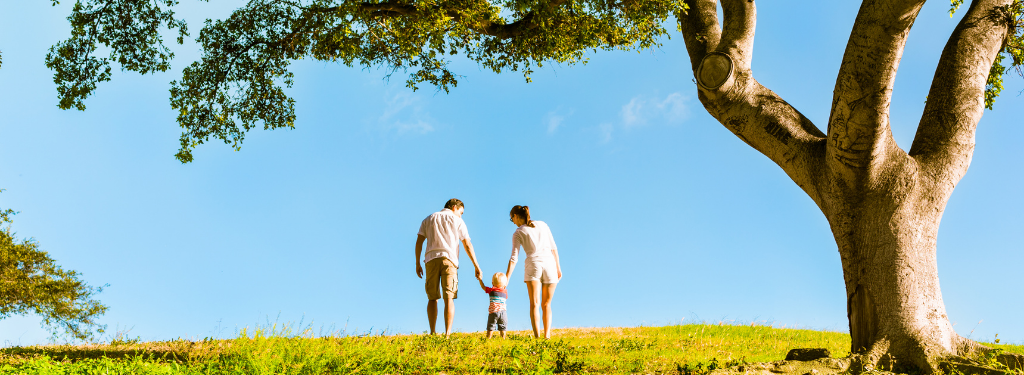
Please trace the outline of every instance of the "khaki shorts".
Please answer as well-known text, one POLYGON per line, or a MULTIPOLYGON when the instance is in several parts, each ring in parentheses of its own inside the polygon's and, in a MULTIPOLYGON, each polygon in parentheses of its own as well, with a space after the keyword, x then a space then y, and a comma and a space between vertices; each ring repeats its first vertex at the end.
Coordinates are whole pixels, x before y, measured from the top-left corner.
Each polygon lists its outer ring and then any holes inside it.
POLYGON ((426 263, 426 279, 425 288, 429 300, 436 300, 442 298, 442 291, 445 299, 457 299, 458 284, 457 269, 451 261, 446 258, 436 258, 426 263))

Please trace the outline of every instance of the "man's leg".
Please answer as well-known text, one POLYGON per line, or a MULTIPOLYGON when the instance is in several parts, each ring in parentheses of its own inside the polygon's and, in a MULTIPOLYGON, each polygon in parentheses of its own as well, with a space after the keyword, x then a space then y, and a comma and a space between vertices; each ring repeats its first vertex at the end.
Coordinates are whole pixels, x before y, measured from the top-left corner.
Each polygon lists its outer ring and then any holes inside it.
POLYGON ((486 333, 486 338, 489 339, 492 337, 493 330, 487 330, 486 333))
MULTIPOLYGON (((445 332, 446 337, 450 335, 454 316, 454 300, 446 295, 444 304, 445 332)), ((435 317, 436 315, 436 308, 435 310, 435 317)))
POLYGON ((451 261, 444 258, 440 264, 442 269, 440 273, 440 281, 443 293, 444 302, 445 336, 450 336, 454 315, 454 301, 457 297, 458 285, 458 270, 451 261))
POLYGON ((501 330, 500 332, 499 330, 502 339, 505 339, 506 337, 506 332, 505 330, 501 330))
POLYGON ((437 299, 433 300, 429 300, 427 306, 427 312, 429 324, 430 333, 431 335, 435 334, 435 328, 437 317, 437 299))
POLYGON ((441 283, 440 267, 441 261, 437 259, 426 262, 425 288, 428 300, 427 311, 430 334, 436 334, 435 328, 438 314, 437 305, 437 300, 443 297, 440 291, 441 283))

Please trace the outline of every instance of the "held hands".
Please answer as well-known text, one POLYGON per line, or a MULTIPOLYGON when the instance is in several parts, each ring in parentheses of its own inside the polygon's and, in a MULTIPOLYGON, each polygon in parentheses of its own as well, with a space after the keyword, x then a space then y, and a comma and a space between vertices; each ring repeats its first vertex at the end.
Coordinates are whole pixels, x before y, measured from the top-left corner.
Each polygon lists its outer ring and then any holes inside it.
POLYGON ((476 269, 475 267, 475 277, 482 282, 483 281, 482 277, 482 273, 481 269, 477 267, 476 269))
POLYGON ((424 273, 421 264, 417 263, 416 268, 416 273, 418 277, 422 279, 424 273))

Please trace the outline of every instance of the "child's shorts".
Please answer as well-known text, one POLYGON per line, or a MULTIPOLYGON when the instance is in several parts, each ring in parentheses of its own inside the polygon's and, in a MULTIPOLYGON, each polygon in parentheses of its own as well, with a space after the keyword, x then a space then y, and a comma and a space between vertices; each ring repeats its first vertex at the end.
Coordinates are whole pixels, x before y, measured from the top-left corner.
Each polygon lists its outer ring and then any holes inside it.
POLYGON ((506 331, 507 325, 507 310, 502 310, 497 312, 489 313, 488 317, 487 326, 487 331, 492 331, 496 330, 501 331, 506 331))

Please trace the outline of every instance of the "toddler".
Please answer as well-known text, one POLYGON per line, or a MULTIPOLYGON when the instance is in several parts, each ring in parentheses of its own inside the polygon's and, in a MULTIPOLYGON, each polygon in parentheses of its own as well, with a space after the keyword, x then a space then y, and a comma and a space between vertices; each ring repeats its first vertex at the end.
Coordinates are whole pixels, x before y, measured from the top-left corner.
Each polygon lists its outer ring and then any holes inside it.
POLYGON ((482 280, 479 280, 481 286, 489 295, 490 302, 489 305, 489 313, 487 323, 487 338, 491 338, 492 334, 495 329, 499 331, 502 338, 505 338, 505 333, 507 326, 507 313, 506 309, 507 291, 506 292, 507 279, 504 273, 498 272, 493 275, 492 280, 492 287, 487 287, 482 280))

